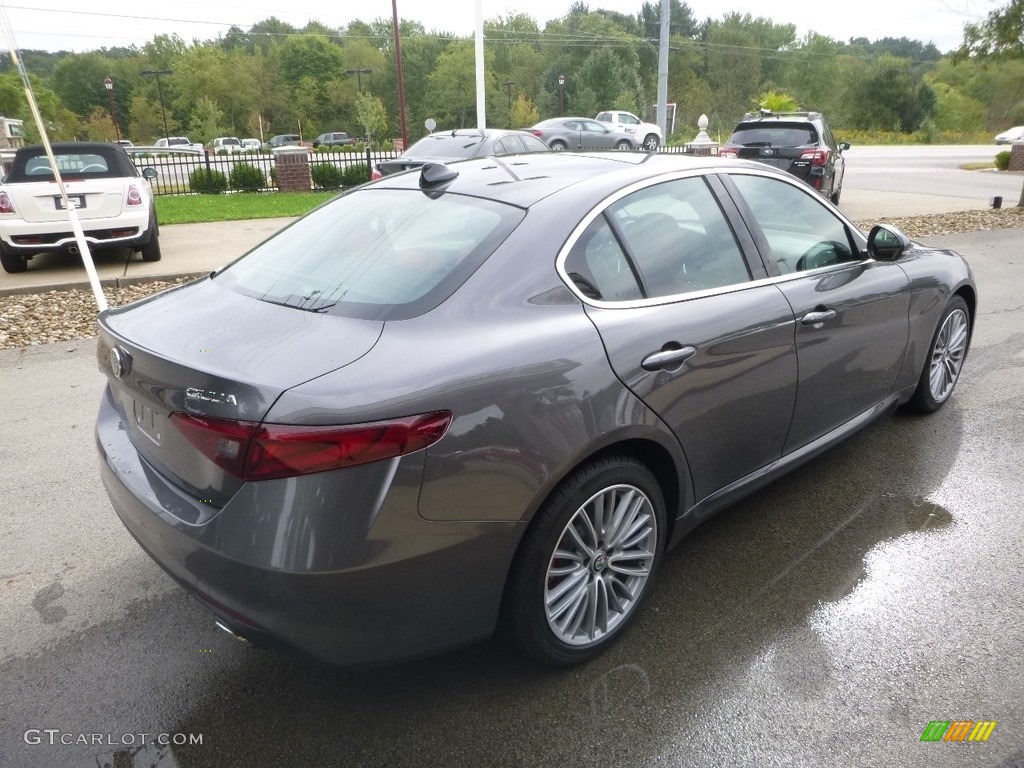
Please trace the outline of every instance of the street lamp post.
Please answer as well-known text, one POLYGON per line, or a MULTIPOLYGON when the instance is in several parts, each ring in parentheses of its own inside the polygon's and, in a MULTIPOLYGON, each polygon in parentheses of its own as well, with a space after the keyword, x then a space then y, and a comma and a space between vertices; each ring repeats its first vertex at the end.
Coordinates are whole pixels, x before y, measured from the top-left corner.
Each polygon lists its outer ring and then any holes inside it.
POLYGON ((357 85, 359 93, 361 94, 361 74, 372 74, 372 69, 366 68, 352 68, 344 70, 344 74, 351 77, 354 73, 357 77, 357 85))
POLYGON ((115 129, 115 133, 117 141, 120 142, 120 136, 119 127, 116 114, 116 108, 113 93, 113 80, 108 76, 102 81, 107 92, 110 116, 115 129))
POLYGON ((168 75, 172 74, 172 70, 142 70, 141 75, 152 75, 156 77, 158 87, 158 91, 165 134, 164 138, 169 140, 169 133, 164 106, 164 100, 162 92, 162 88, 160 78, 161 75, 168 75))
POLYGON ((563 116, 565 112, 564 99, 564 89, 565 79, 564 75, 559 74, 558 78, 559 94, 559 114, 563 116))

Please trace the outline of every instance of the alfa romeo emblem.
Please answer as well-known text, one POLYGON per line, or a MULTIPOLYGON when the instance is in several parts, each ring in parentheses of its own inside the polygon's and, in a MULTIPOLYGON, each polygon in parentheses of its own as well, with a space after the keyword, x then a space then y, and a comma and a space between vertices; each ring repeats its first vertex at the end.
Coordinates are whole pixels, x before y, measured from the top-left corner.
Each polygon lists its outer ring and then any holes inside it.
POLYGON ((131 358, 128 353, 115 347, 110 350, 110 361, 113 374, 117 378, 121 378, 129 372, 131 365, 131 358))

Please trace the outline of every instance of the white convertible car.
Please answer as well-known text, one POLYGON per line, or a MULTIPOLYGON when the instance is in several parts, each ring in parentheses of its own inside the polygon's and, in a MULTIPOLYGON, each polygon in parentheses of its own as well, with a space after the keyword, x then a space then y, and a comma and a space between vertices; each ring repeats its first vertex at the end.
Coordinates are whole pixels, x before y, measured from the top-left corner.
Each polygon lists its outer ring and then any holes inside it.
MULTIPOLYGON (((75 142, 52 144, 53 152, 71 204, 75 208, 90 249, 128 247, 140 253, 143 261, 157 261, 161 258, 156 214, 150 180, 158 175, 155 168, 146 168, 141 175, 122 147, 112 143, 75 142)), ((0 262, 6 272, 13 273, 24 271, 35 254, 46 252, 79 252, 68 214, 48 158, 41 144, 18 149, 10 171, 0 185, 0 262)))

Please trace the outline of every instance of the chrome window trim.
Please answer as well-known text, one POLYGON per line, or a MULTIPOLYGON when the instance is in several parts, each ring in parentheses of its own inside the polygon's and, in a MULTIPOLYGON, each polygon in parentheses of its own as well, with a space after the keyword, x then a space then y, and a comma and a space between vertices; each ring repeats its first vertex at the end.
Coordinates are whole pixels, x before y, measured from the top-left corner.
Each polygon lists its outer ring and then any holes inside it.
MULTIPOLYGON (((755 167, 731 168, 727 169, 715 167, 671 172, 635 182, 613 193, 591 209, 572 231, 556 256, 556 272, 568 288, 583 304, 602 309, 631 309, 658 306, 731 293, 836 272, 856 266, 861 267, 875 262, 869 257, 860 260, 824 266, 815 269, 789 273, 706 290, 624 301, 608 301, 589 298, 582 293, 565 270, 565 261, 578 240, 591 223, 619 200, 637 191, 659 184, 691 177, 704 177, 715 174, 764 176, 794 186, 817 203, 825 206, 850 228, 858 237, 865 253, 867 239, 855 224, 833 204, 820 196, 817 192, 795 177, 787 178, 755 167)), ((733 223, 723 211, 723 215, 732 228, 733 223)))

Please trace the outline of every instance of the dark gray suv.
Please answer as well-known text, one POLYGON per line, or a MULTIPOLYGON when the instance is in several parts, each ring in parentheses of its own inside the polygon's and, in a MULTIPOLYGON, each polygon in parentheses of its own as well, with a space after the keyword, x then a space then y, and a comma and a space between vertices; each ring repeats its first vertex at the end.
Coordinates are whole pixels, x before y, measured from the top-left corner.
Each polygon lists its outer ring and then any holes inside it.
POLYGON ((850 143, 838 143, 820 112, 794 112, 776 113, 763 109, 759 113, 747 113, 736 127, 725 146, 719 150, 719 156, 734 157, 761 162, 785 170, 805 181, 837 205, 841 195, 845 164, 842 152, 850 148, 850 143))

